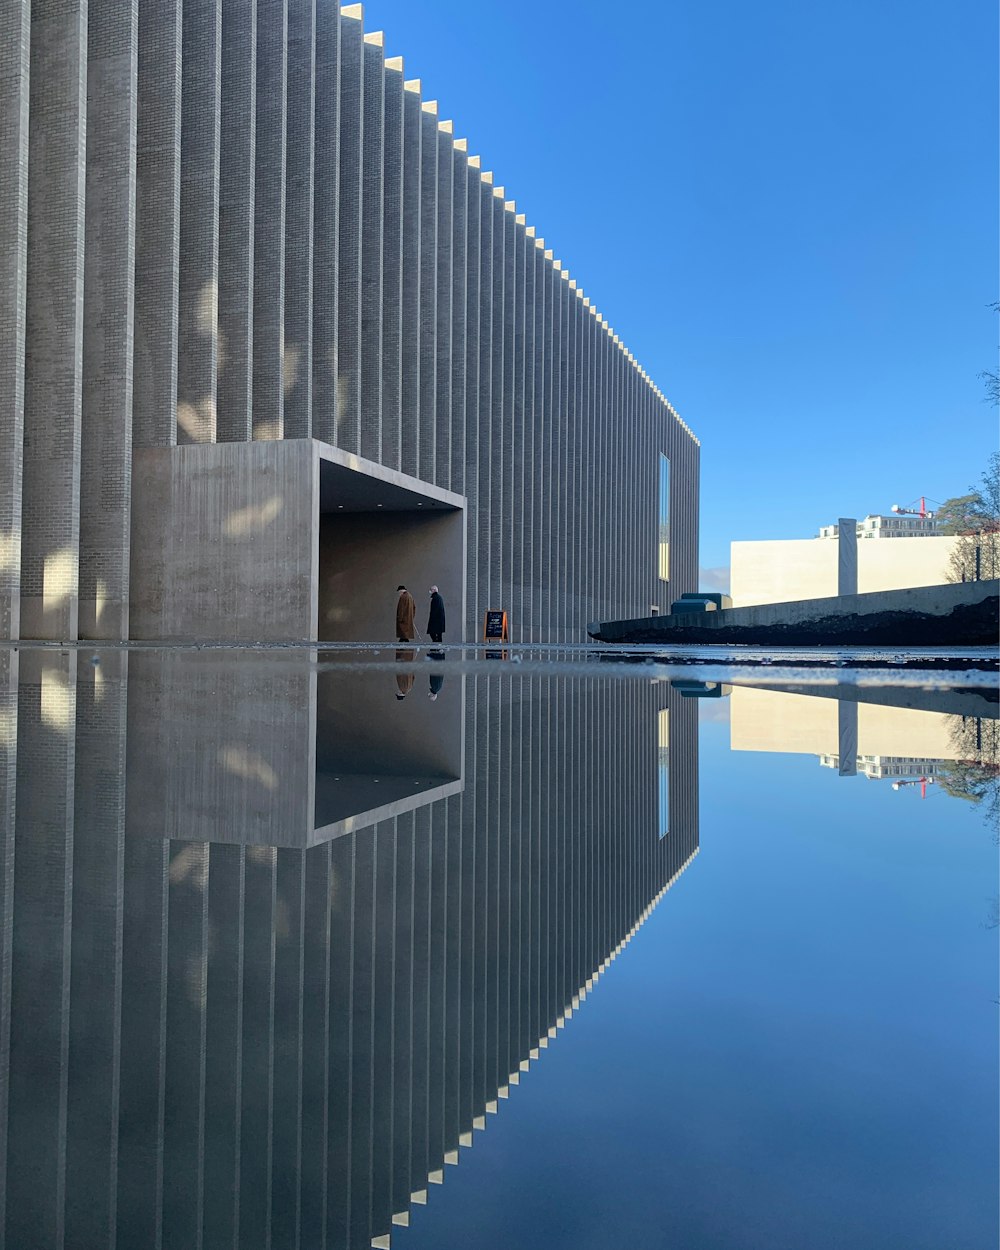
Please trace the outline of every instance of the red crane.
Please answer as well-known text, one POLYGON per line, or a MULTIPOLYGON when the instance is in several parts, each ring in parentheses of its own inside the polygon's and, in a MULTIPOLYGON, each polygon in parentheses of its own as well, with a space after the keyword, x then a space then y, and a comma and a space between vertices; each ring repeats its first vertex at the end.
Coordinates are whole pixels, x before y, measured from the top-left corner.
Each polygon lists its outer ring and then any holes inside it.
POLYGON ((927 501, 925 496, 921 496, 919 500, 919 507, 916 501, 909 505, 904 507, 897 504, 892 505, 891 511, 897 514, 918 516, 924 519, 932 519, 935 513, 927 508, 927 501))
POLYGON ((934 784, 934 778, 930 777, 922 776, 918 778, 903 780, 892 783, 892 788, 895 792, 907 786, 920 785, 920 790, 921 798, 925 799, 927 795, 927 784, 934 784))

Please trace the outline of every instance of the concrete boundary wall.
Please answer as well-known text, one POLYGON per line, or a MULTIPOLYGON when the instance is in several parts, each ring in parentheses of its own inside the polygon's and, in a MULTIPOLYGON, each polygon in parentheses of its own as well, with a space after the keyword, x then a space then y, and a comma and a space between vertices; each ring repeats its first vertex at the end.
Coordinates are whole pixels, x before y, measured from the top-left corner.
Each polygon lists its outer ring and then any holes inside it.
POLYGON ((306 0, 11 0, 0 27, 0 95, 8 125, 0 152, 0 405, 0 635, 13 638, 125 638, 142 592, 129 582, 132 449, 313 439, 463 496, 468 507, 465 637, 477 637, 486 608, 507 609, 515 641, 583 641, 586 620, 633 616, 668 603, 697 584, 698 442, 546 239, 379 32, 365 31, 362 5, 306 0), (671 581, 658 579, 656 466, 661 453, 671 460, 671 581))

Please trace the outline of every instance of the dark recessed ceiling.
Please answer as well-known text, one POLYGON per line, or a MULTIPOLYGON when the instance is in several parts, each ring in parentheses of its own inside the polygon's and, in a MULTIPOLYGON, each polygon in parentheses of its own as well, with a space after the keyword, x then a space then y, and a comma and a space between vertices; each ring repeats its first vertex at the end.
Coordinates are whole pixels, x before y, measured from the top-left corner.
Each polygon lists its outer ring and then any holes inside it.
POLYGON ((320 465, 320 513, 427 510, 450 511, 449 505, 421 493, 322 459, 320 465))

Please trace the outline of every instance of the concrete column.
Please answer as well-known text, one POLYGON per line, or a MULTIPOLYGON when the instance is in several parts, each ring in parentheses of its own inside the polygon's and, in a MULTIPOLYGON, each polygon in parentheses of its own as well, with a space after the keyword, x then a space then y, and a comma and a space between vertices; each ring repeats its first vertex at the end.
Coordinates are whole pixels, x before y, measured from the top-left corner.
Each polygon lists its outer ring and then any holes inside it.
POLYGON ((72 920, 67 1098, 66 1245, 101 1246, 114 1244, 118 1201, 118 1171, 125 832, 125 766, 128 654, 111 651, 103 653, 98 664, 84 663, 78 676, 75 727, 75 784, 73 822, 72 920))
POLYGON ((245 852, 243 846, 216 844, 209 848, 208 921, 211 936, 207 964, 205 1090, 206 1145, 203 1178, 205 1199, 202 1235, 206 1246, 236 1245, 241 1189, 241 1158, 240 1143, 244 1001, 245 893, 246 889, 245 852))
POLYGON ((257 39, 257 0, 223 0, 219 231, 219 344, 217 400, 218 406, 217 441, 247 442, 252 438, 254 297, 257 39))
POLYGON ((167 896, 169 877, 169 843, 158 839, 126 838, 124 846, 124 879, 122 984, 128 987, 127 1007, 121 1018, 120 1085, 117 1216, 118 1244, 160 1245, 163 1211, 163 1158, 165 1099, 167 896))
POLYGON ((27 265, 29 68, 31 0, 15 0, 0 12, 0 115, 6 120, 0 141, 0 639, 18 638, 20 617, 19 595, 20 587, 22 482, 27 265))
POLYGON ((382 247, 382 433, 379 460, 385 467, 401 468, 402 407, 403 269, 403 235, 404 87, 402 58, 388 58, 384 65, 384 101, 382 247))
POLYGON ((543 249, 539 245, 539 241, 533 230, 528 259, 531 274, 532 302, 533 307, 532 328, 533 369, 532 376, 532 420, 530 430, 532 517, 531 532, 531 572, 532 594, 531 619, 532 639, 537 641, 543 638, 542 616, 548 595, 542 579, 543 541, 543 517, 546 504, 546 486, 543 455, 543 443, 546 420, 545 394, 545 293, 543 249))
POLYGON ((373 980, 372 1083, 373 1090, 371 1188, 372 1235, 392 1227, 394 1212, 405 1209, 394 1205, 393 1182, 394 1143, 393 1136, 394 1063, 393 1005, 395 945, 396 819, 380 822, 370 833, 374 846, 374 882, 372 924, 374 939, 372 976, 373 980))
POLYGON ((465 329, 464 462, 462 492, 466 496, 471 528, 467 534, 467 615, 465 623, 465 638, 472 640, 478 639, 483 610, 478 591, 479 446, 480 434, 479 399, 480 334, 481 219, 480 210, 481 183, 480 157, 471 155, 468 159, 468 175, 466 191, 466 232, 465 329))
POLYGON ((117 5, 94 5, 89 17, 83 361, 81 433, 79 637, 121 639, 128 638, 128 584, 132 441, 136 175, 138 0, 127 0, 117 5))
POLYGON ((428 1127, 430 1022, 429 1007, 430 951, 430 817, 428 808, 422 807, 414 813, 413 940, 412 956, 411 1051, 412 1084, 411 1089, 411 1183, 414 1189, 426 1190, 430 1170, 428 1127))
POLYGON ((203 1246, 205 1135, 208 915, 210 847, 207 843, 173 841, 169 842, 168 939, 166 955, 166 1021, 164 1063, 163 1174, 163 1250, 189 1250, 203 1246))
POLYGON ((363 50, 362 5, 356 4, 341 8, 340 80, 338 276, 337 432, 336 445, 356 453, 360 451, 361 408, 361 270, 363 103, 363 50))
POLYGON ((482 172, 479 200, 480 238, 479 313, 478 478, 478 509, 476 514, 477 574, 477 597, 480 605, 476 628, 482 630, 482 612, 497 605, 491 602, 490 560, 491 552, 490 532, 492 520, 491 427, 492 423, 493 325, 493 199, 492 173, 482 172))
POLYGON ((541 403, 544 413, 544 424, 541 433, 541 449, 542 463, 548 470, 543 487, 542 513, 539 524, 541 532, 541 552, 540 583, 542 590, 541 628, 546 639, 552 639, 556 592, 553 580, 553 554, 554 538, 553 529, 555 484, 551 475, 554 424, 556 420, 555 403, 554 320, 552 252, 540 245, 541 261, 541 283, 543 295, 543 319, 542 354, 544 362, 541 403))
POLYGON ((216 442, 217 420, 219 205, 221 92, 222 0, 184 0, 182 76, 180 269, 178 303, 179 327, 177 437, 179 443, 216 442))
POLYGON ((514 269, 516 289, 514 316, 514 376, 512 428, 512 463, 513 481, 511 526, 512 560, 511 565, 513 610, 518 624, 516 637, 524 642, 530 638, 530 590, 527 584, 526 570, 531 566, 526 549, 530 533, 531 501, 531 483, 526 441, 530 367, 528 340, 528 316, 527 291, 525 219, 520 214, 514 218, 514 269))
POLYGON ((239 1245, 250 1250, 259 1244, 261 1229, 270 1229, 272 1208, 272 1159, 273 1149, 275 1050, 275 962, 276 930, 281 923, 277 907, 277 850, 272 847, 249 847, 244 850, 244 894, 243 1011, 241 1050, 239 1245))
POLYGON ((382 408, 383 217, 385 78, 383 39, 381 31, 364 35, 363 56, 363 89, 364 127, 362 161, 361 314, 360 369, 361 379, 360 452, 366 458, 378 460, 381 453, 382 437, 382 408))
POLYGON ((271 1235, 274 1245, 299 1245, 301 1204, 300 1186, 302 1151, 302 1073, 303 950, 305 899, 304 853, 298 849, 280 848, 277 854, 276 898, 279 921, 275 938, 275 1009, 274 1094, 271 1235))
POLYGON ((461 1015, 461 954, 460 949, 462 913, 462 832, 458 796, 452 796, 436 806, 443 817, 443 853, 445 876, 443 931, 444 941, 444 1030, 443 1134, 445 1151, 455 1151, 460 1144, 471 1144, 471 1133, 466 1137, 460 1121, 460 1066, 459 1043, 461 1015))
POLYGON ((549 454, 552 473, 550 586, 551 609, 549 638, 564 641, 565 605, 565 524, 566 421, 565 304, 561 263, 550 255, 551 265, 550 272, 553 329, 552 334, 552 405, 551 438, 549 454))
POLYGON ((468 189, 469 175, 467 145, 465 139, 456 139, 452 146, 453 182, 452 277, 451 305, 452 309, 451 374, 450 390, 451 400, 451 449, 450 474, 451 490, 464 495, 466 472, 466 381, 467 355, 468 203, 468 189))
POLYGON ((837 592, 839 596, 858 594, 858 566, 857 523, 855 518, 842 518, 838 518, 838 587, 837 592))
POLYGON ((401 469, 416 476, 419 466, 420 352, 421 192, 422 134, 420 80, 404 80, 403 120, 402 225, 402 323, 401 355, 402 371, 401 412, 401 469))
POLYGON ((413 1132, 412 1109, 412 1087, 413 1083, 411 1039, 413 992, 414 813, 407 813, 396 820, 395 862, 393 997, 392 1200, 393 1214, 407 1213, 415 1191, 423 1187, 425 1180, 414 1176, 411 1169, 413 1132))
POLYGON ((6 1227, 7 1163, 11 1003, 11 976, 14 928, 14 885, 18 739, 18 705, 19 653, 12 649, 0 651, 0 736, 6 745, 0 760, 0 1230, 6 1227))
POLYGON ((504 413, 505 273, 504 188, 493 186, 489 209, 491 220, 491 282, 489 291, 491 307, 490 342, 490 377, 488 429, 490 452, 490 508, 485 527, 489 544, 488 606, 497 608, 506 607, 502 563, 502 524, 504 501, 503 451, 504 447, 504 413))
POLYGON ((452 336, 452 284, 454 216, 454 152, 453 125, 451 121, 439 121, 436 135, 437 157, 437 269, 436 302, 435 463, 435 482, 450 489, 451 476, 452 336))
POLYGON ((457 1162, 457 1152, 451 1161, 446 1140, 444 1111, 446 1071, 445 1056, 447 1043, 445 1023, 446 925, 447 891, 446 837, 441 804, 429 807, 429 901, 428 1024, 427 1084, 428 1171, 432 1173, 442 1168, 446 1162, 457 1162))
POLYGON ((87 1, 35 0, 31 12, 30 107, 24 405, 23 497, 21 539, 21 638, 71 639, 77 637, 84 257, 87 48, 87 1))
POLYGON ((331 959, 334 955, 330 941, 330 846, 327 842, 305 852, 305 875, 302 1028, 302 1128, 300 1242, 303 1247, 325 1245, 325 1220, 328 1197, 328 1098, 330 1079, 330 1064, 328 1026, 331 1004, 331 959))
POLYGON ((74 823, 76 655, 22 650, 19 663, 17 792, 15 814, 16 844, 10 996, 9 1097, 7 1113, 6 1244, 55 1250, 65 1244, 66 1218, 67 1113, 74 823))
POLYGON ((133 409, 133 441, 135 446, 168 446, 176 443, 181 132, 182 0, 139 0, 138 72, 135 238, 133 409))
POLYGON ((374 843, 371 834, 367 838, 357 840, 354 850, 354 911, 352 919, 353 939, 350 954, 352 972, 351 1011, 350 1107, 348 1116, 350 1165, 346 1180, 349 1187, 349 1245, 371 1245, 371 1186, 373 1081, 372 1076, 373 1011, 374 899, 374 843))
POLYGON ((349 1246, 350 1192, 349 1178, 351 1143, 350 1139, 352 976, 352 949, 354 938, 354 860, 357 838, 344 836, 331 843, 331 888, 329 893, 331 913, 331 952, 329 1033, 330 1077, 328 1096, 328 1160, 327 1245, 331 1246, 349 1246))
POLYGON ((420 195, 421 201, 420 230, 420 377, 417 475, 430 482, 436 482, 436 381, 437 331, 436 309, 437 297, 437 235, 438 231, 437 202, 438 184, 437 101, 422 101, 420 122, 422 134, 420 195))
POLYGON ((504 201, 502 225, 504 241, 503 342, 502 367, 503 391, 501 406, 502 418, 500 428, 502 503, 500 514, 500 589, 501 601, 511 614, 512 638, 519 640, 523 638, 523 623, 519 614, 513 615, 513 514, 515 505, 514 492, 514 429, 515 379, 517 367, 516 316, 518 289, 516 270, 516 247, 515 205, 513 201, 504 201))
POLYGON ((284 435, 284 368, 286 160, 286 114, 288 31, 287 0, 257 0, 256 85, 253 284, 252 439, 266 441, 281 440, 284 435))
POLYGON ((337 323, 339 227, 339 60, 341 24, 338 5, 321 3, 316 11, 316 86, 314 110, 314 199, 313 262, 313 379, 312 416, 314 437, 331 444, 336 443, 337 391, 337 323))
POLYGON ((456 796, 457 807, 456 822, 461 843, 460 862, 460 897, 461 901, 460 934, 458 939, 459 967, 457 1044, 458 1054, 458 1118, 460 1130, 470 1131, 474 1116, 482 1115, 482 1106, 476 1102, 473 1082, 475 1034, 474 1024, 475 968, 474 960, 476 923, 475 906, 475 838, 470 815, 471 805, 465 794, 456 796))
POLYGON ((284 393, 284 438, 311 437, 312 428, 314 221, 314 158, 315 124, 317 0, 288 0, 288 47, 285 242, 284 393))
POLYGON ((839 776, 855 776, 857 772, 858 728, 858 703, 841 699, 838 703, 838 742, 839 776))

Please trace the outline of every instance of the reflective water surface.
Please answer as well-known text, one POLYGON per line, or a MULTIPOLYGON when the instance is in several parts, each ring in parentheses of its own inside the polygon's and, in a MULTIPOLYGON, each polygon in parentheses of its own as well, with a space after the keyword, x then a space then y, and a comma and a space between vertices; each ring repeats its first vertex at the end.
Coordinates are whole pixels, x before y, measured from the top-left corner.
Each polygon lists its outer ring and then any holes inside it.
POLYGON ((0 826, 3 830, 0 1121, 2 1223, 8 1247, 506 1247, 993 1247, 997 1234, 997 709, 996 674, 711 668, 508 651, 470 660, 455 652, 174 649, 58 650, 0 649, 0 826))

